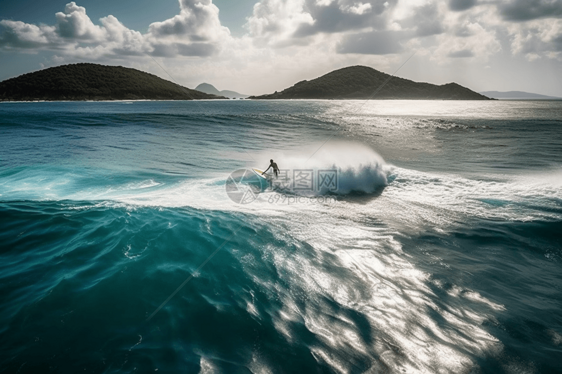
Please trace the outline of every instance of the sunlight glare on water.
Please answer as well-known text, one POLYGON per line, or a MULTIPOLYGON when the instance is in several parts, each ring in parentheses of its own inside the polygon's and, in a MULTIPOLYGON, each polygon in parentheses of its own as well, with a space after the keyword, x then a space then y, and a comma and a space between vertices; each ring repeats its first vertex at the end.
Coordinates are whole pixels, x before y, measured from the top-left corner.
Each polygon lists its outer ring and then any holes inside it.
POLYGON ((561 291, 562 153, 561 104, 556 102, 348 101, 223 101, 217 102, 49 103, 1 104, 0 190, 1 294, 6 301, 0 315, 3 328, 0 347, 5 354, 0 364, 8 372, 74 371, 115 372, 129 371, 250 372, 554 372, 559 371, 561 291), (242 168, 266 168, 272 157, 294 182, 293 170, 338 170, 338 191, 278 191, 266 189, 250 204, 237 204, 225 193, 229 173, 242 168))

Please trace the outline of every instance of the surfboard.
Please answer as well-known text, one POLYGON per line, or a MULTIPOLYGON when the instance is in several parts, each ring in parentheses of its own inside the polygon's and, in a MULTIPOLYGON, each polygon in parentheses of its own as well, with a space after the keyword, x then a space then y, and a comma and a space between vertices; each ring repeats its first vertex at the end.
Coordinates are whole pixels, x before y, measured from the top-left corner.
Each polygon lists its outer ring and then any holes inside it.
POLYGON ((256 168, 252 168, 252 169, 256 174, 257 175, 262 178, 267 180, 267 179, 271 177, 271 175, 267 173, 266 174, 262 174, 265 173, 261 170, 256 168))

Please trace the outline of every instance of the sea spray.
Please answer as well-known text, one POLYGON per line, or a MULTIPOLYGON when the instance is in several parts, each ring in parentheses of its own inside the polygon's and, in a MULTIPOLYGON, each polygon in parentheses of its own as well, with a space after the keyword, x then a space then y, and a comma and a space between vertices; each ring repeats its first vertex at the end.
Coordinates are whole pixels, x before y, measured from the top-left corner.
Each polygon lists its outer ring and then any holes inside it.
MULTIPOLYGON (((306 195, 325 194, 329 193, 344 195, 354 192, 358 192, 370 194, 388 185, 388 175, 391 168, 378 153, 371 148, 361 143, 340 141, 323 144, 313 144, 294 150, 290 153, 278 153, 271 155, 278 164, 284 178, 286 178, 284 192, 306 195), (298 172, 307 171, 316 179, 310 189, 294 189, 298 172), (337 188, 329 188, 321 185, 321 172, 334 171, 337 179, 337 188)), ((266 160, 269 156, 265 154, 256 158, 266 160)))
POLYGON ((562 161, 561 102, 489 102, 367 101, 229 101, 200 102, 70 103, 4 103, 0 105, 0 290, 3 302, 0 312, 0 366, 6 373, 71 372, 289 372, 378 372, 393 373, 474 372, 562 372, 560 359, 562 294, 562 198, 559 180, 562 161), (277 194, 296 203, 269 203, 275 192, 263 192, 252 204, 236 204, 225 195, 225 178, 240 167, 266 168, 271 157, 283 168, 332 168, 350 173, 351 190, 386 185, 380 196, 376 192, 360 198, 335 196, 337 204, 299 202, 333 197, 277 194), (440 115, 461 126, 447 131, 432 126, 418 128, 420 119, 440 115), (145 321, 184 281, 189 280, 149 322, 145 321), (352 109, 358 118, 346 116, 352 109))

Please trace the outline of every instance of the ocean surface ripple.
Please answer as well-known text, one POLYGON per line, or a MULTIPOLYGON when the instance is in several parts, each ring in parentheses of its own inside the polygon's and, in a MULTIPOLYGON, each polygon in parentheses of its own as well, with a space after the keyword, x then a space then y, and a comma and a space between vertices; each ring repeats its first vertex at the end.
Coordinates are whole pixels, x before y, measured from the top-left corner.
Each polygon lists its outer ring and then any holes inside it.
POLYGON ((0 373, 120 373, 124 372, 253 373, 359 373, 369 372, 402 373, 562 373, 562 102, 530 102, 276 101, 241 101, 171 102, 0 103, 0 373), (230 200, 225 188, 229 174, 239 168, 266 168, 271 157, 289 174, 287 181, 294 184, 297 170, 338 170, 338 191, 291 191, 266 188, 248 205, 230 200))

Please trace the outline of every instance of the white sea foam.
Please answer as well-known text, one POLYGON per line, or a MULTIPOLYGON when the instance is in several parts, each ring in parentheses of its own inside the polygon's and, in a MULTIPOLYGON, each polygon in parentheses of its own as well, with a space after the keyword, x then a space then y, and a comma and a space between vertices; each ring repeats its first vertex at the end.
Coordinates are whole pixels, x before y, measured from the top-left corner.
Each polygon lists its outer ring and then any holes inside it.
MULTIPOLYGON (((238 204, 230 200, 224 187, 229 173, 219 174, 211 178, 179 180, 173 183, 160 181, 156 177, 136 182, 117 184, 93 185, 85 189, 76 189, 75 182, 81 175, 77 173, 56 171, 39 176, 32 173, 5 177, 0 187, 3 200, 55 200, 106 201, 137 206, 184 207, 215 210, 238 210, 260 215, 269 214, 274 215, 303 210, 319 211, 328 209, 343 214, 365 214, 369 212, 379 217, 415 226, 430 224, 443 228, 456 221, 470 217, 493 218, 524 221, 536 219, 559 219, 562 196, 562 173, 547 172, 514 176, 487 178, 483 176, 473 179, 457 175, 432 173, 396 167, 388 164, 371 148, 357 143, 328 143, 321 147, 317 144, 285 154, 277 153, 273 156, 282 170, 337 170, 339 182, 334 200, 299 200, 294 197, 296 193, 290 190, 282 193, 270 190, 263 191, 255 201, 249 204, 238 204), (356 192, 364 193, 361 204, 355 203, 356 192)), ((308 192, 308 196, 322 196, 326 190, 308 192)), ((255 159, 269 159, 265 154, 256 154, 255 159)))
MULTIPOLYGON (((272 157, 276 160, 280 169, 286 172, 288 179, 288 191, 301 194, 324 194, 328 192, 344 195, 354 192, 372 193, 381 187, 388 185, 387 176, 389 168, 381 156, 371 148, 359 143, 340 142, 329 142, 310 145, 306 148, 294 149, 290 152, 274 153, 272 157), (332 191, 318 185, 319 180, 314 180, 312 190, 301 190, 297 191, 293 188, 297 172, 306 170, 311 171, 314 178, 318 178, 318 171, 336 171, 337 179, 337 187, 332 191)), ((258 155, 257 159, 268 160, 268 154, 258 155)))

